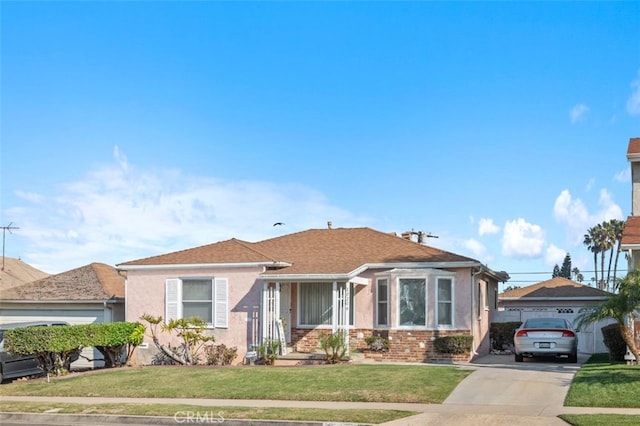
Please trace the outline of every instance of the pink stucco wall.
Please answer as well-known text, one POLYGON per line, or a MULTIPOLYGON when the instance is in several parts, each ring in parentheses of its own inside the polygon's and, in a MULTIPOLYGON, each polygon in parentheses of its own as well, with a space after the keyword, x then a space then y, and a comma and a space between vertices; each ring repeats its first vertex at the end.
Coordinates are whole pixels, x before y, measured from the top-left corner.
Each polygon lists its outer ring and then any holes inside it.
MULTIPOLYGON (((262 271, 260 267, 244 268, 155 269, 133 270, 127 272, 126 297, 126 321, 139 321, 141 316, 146 313, 156 316, 165 315, 165 281, 169 278, 206 277, 228 278, 229 286, 228 302, 229 310, 229 327, 210 330, 218 343, 237 347, 240 361, 248 349, 248 345, 256 341, 259 336, 260 307, 263 281, 257 277, 262 271)), ((436 327, 435 309, 437 301, 435 280, 439 275, 437 271, 431 271, 427 285, 427 325, 418 329, 466 333, 472 332, 476 337, 473 348, 480 353, 488 353, 489 345, 488 333, 490 321, 493 310, 492 293, 497 284, 482 284, 479 291, 477 284, 472 285, 471 269, 459 269, 451 277, 454 281, 453 290, 454 294, 453 327, 436 327), (484 305, 478 310, 478 290, 481 298, 486 297, 489 309, 485 310, 484 305)), ((361 277, 370 279, 370 285, 357 285, 355 291, 355 329, 376 329, 376 278, 385 277, 389 279, 390 318, 391 328, 412 330, 412 328, 392 326, 397 323, 398 309, 398 274, 391 272, 380 275, 380 270, 370 270, 363 273, 361 277)), ((292 316, 291 320, 294 328, 297 324, 297 283, 292 283, 291 288, 292 316)), ((151 349, 139 350, 141 363, 149 362, 150 355, 155 349, 149 335, 145 341, 151 349)), ((400 274, 406 276, 406 271, 400 274)), ((175 338, 172 343, 177 344, 175 338)))
MULTIPOLYGON (((229 321, 228 328, 221 328, 211 329, 210 333, 215 337, 217 343, 223 343, 229 347, 237 346, 240 357, 247 352, 247 345, 251 342, 256 325, 254 321, 259 312, 262 282, 256 278, 263 269, 255 268, 221 269, 216 268, 204 269, 139 270, 128 271, 126 287, 126 315, 127 321, 139 321, 146 325, 140 318, 145 313, 155 316, 165 316, 165 280, 171 278, 204 277, 228 278, 228 297, 229 321)), ((148 330, 145 342, 149 344, 149 352, 153 352, 153 344, 148 330)), ((168 339, 168 335, 163 334, 163 342, 178 343, 177 339, 168 339)), ((140 350, 142 358, 148 361, 149 354, 144 354, 145 350, 140 350)))

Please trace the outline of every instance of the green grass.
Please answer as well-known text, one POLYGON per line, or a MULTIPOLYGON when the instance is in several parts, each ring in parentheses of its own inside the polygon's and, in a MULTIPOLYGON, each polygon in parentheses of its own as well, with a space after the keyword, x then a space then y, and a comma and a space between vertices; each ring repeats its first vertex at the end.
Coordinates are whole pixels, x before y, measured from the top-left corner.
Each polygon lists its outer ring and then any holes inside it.
POLYGON ((338 365, 333 366, 265 367, 235 367, 225 368, 170 366, 150 366, 103 370, 55 379, 48 382, 44 379, 16 382, 0 386, 0 395, 120 397, 159 398, 262 399, 320 401, 442 403, 460 381, 472 371, 451 366, 391 365, 338 365))
POLYGON ((411 411, 368 409, 370 410, 357 410, 351 409, 337 410, 305 408, 272 408, 196 406, 192 405, 170 404, 92 404, 16 402, 0 402, 0 412, 23 413, 42 413, 46 412, 62 414, 81 414, 85 415, 96 414, 170 417, 183 420, 190 416, 203 418, 207 416, 216 420, 209 423, 216 423, 220 419, 245 419, 336 422, 361 424, 365 423, 374 424, 382 423, 417 414, 411 411))
POLYGON ((558 416, 563 420, 569 424, 575 426, 637 426, 640 422, 640 416, 628 415, 602 414, 592 414, 570 415, 566 414, 558 416))
POLYGON ((596 354, 590 358, 588 362, 583 365, 577 373, 574 378, 565 400, 565 406, 640 408, 640 365, 629 366, 624 363, 613 363, 609 361, 607 354, 596 354))

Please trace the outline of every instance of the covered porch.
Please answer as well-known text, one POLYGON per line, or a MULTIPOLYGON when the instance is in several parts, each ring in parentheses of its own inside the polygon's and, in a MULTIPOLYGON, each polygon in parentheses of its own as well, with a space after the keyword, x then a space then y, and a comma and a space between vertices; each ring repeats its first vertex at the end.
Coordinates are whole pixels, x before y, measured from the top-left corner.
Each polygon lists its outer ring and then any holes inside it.
POLYGON ((341 332, 348 355, 351 351, 349 333, 355 326, 355 295, 358 286, 369 285, 369 279, 353 278, 348 280, 324 280, 288 280, 268 281, 263 284, 261 311, 261 343, 276 340, 280 343, 280 357, 298 353, 312 354, 320 352, 319 340, 322 334, 341 332))

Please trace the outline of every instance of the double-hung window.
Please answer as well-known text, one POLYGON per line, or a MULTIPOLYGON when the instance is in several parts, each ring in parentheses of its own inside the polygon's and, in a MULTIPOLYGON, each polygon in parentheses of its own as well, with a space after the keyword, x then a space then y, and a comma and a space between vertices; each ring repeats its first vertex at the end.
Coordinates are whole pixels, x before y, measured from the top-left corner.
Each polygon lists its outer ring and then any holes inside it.
POLYGON ((198 278, 185 278, 167 279, 165 285, 165 316, 166 320, 197 317, 214 327, 228 328, 228 280, 224 278, 198 278))
POLYGON ((450 278, 436 278, 437 286, 436 290, 437 296, 437 326, 453 326, 453 280, 450 278))
POLYGON ((388 278, 383 279, 378 279, 377 282, 377 326, 389 326, 389 291, 388 278))

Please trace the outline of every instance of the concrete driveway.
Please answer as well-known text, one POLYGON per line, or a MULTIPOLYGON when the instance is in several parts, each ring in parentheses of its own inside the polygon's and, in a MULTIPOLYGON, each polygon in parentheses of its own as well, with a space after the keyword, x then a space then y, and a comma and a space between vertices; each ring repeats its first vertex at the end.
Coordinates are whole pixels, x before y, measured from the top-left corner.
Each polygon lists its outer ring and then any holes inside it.
POLYGON ((452 393, 441 405, 434 405, 426 407, 423 414, 388 423, 389 426, 426 425, 454 425, 458 426, 497 425, 523 426, 548 425, 567 425, 564 421, 557 418, 557 414, 590 412, 590 409, 562 407, 574 375, 589 356, 580 354, 577 364, 555 359, 526 359, 521 363, 516 363, 513 355, 490 355, 483 357, 472 363, 467 367, 475 370, 452 393))

